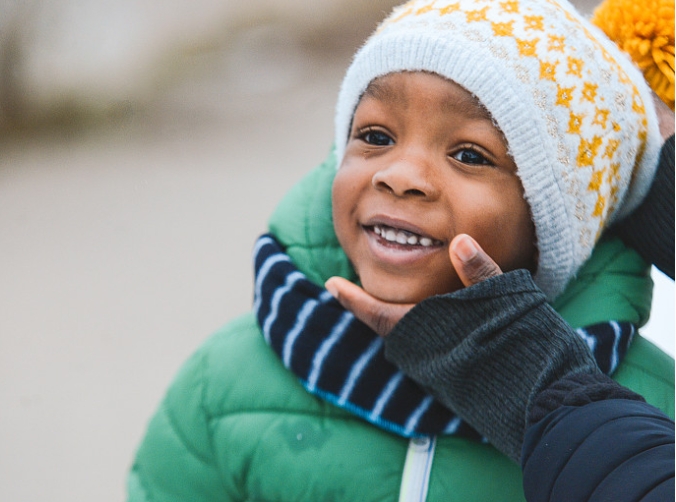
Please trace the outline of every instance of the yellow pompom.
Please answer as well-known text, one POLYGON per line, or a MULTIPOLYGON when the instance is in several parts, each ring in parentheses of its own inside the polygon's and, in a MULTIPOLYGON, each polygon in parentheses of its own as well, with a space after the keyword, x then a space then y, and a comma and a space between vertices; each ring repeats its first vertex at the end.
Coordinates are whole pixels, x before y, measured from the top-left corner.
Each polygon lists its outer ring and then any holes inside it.
POLYGON ((607 34, 606 35, 628 54, 642 71, 648 83, 657 95, 674 111, 674 0, 606 0, 597 7, 591 21, 607 34))

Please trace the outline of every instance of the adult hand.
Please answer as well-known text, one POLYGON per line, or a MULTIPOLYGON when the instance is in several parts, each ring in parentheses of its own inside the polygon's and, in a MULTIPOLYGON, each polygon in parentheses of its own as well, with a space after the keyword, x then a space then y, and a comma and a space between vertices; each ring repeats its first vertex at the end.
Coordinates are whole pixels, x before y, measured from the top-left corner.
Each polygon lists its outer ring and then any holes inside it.
MULTIPOLYGON (((403 316, 412 308, 415 304, 402 304, 385 302, 374 297, 358 286, 340 277, 332 277, 326 282, 325 287, 344 307, 381 336, 387 336, 403 316)), ((453 240, 449 246, 450 259, 464 286, 467 287, 502 273, 499 267, 482 249, 474 239, 465 234, 459 234, 453 240)))
POLYGON ((493 260, 479 245, 473 238, 465 234, 458 234, 452 241, 449 247, 449 253, 451 261, 464 286, 468 287, 498 275, 502 274, 502 270, 493 260))

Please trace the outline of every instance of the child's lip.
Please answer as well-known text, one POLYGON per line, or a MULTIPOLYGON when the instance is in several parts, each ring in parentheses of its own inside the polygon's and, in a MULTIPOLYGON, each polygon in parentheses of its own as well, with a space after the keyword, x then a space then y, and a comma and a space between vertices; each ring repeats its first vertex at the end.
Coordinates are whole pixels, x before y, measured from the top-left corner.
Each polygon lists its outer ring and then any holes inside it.
POLYGON ((372 257, 383 266, 392 270, 403 267, 419 266, 432 255, 434 255, 445 248, 443 241, 435 239, 415 225, 397 218, 378 216, 366 220, 362 226, 372 257), (390 228, 396 231, 404 231, 417 236, 417 242, 413 244, 405 244, 385 239, 382 235, 378 235, 375 230, 377 226, 390 228), (424 238, 428 238, 431 242, 424 245, 419 241, 424 238))

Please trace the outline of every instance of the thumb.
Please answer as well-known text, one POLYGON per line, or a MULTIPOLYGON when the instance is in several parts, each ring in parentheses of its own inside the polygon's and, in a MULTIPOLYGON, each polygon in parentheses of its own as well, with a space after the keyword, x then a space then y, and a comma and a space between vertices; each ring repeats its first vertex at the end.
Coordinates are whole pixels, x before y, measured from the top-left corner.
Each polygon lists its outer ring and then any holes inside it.
POLYGON ((492 258, 486 254, 476 241, 468 235, 464 234, 458 234, 452 241, 449 247, 449 252, 451 261, 458 275, 465 286, 468 287, 495 276, 502 274, 502 271, 492 258))
POLYGON ((412 308, 414 304, 398 304, 385 302, 374 297, 358 286, 345 279, 338 277, 332 277, 325 284, 326 289, 340 302, 343 307, 350 311, 359 319, 381 336, 387 336, 398 321, 412 308))

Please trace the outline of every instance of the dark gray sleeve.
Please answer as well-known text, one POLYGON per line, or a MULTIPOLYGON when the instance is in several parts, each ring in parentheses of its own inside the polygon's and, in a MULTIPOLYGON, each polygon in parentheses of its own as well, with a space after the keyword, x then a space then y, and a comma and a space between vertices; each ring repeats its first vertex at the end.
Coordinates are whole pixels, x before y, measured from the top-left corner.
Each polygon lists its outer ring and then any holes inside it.
POLYGON ((628 246, 634 249, 649 263, 654 265, 673 280, 674 275, 674 137, 673 134, 665 143, 662 148, 657 171, 648 194, 639 207, 612 229, 623 241, 628 246))
POLYGON ((547 303, 545 296, 534 283, 528 271, 518 269, 453 293, 430 298, 415 306, 395 327, 385 339, 386 357, 448 407, 458 414, 500 450, 519 463, 528 410, 535 395, 564 376, 579 372, 596 374, 600 372, 587 346, 547 303))

